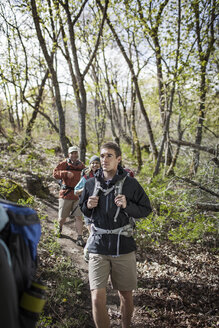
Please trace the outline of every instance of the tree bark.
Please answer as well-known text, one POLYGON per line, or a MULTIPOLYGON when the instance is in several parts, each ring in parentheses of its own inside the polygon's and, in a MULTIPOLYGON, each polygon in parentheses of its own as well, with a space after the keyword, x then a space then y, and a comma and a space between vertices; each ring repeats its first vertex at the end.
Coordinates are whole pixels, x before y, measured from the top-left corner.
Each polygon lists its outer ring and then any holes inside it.
MULTIPOLYGON (((172 174, 173 176, 174 172, 174 168, 176 164, 180 150, 181 144, 180 146, 180 142, 179 144, 178 142, 176 150, 172 158, 172 161, 167 171, 166 175, 168 176, 172 174)), ((181 118, 179 115, 178 126, 178 137, 179 139, 177 140, 181 141, 185 130, 181 130, 181 118)))
POLYGON ((81 160, 85 162, 86 148, 87 144, 86 135, 86 123, 87 101, 87 97, 85 88, 84 83, 84 79, 94 59, 99 46, 100 38, 102 34, 104 24, 109 0, 105 0, 105 7, 103 11, 103 15, 102 20, 98 34, 96 43, 94 47, 94 50, 87 65, 86 66, 83 72, 80 71, 79 62, 75 40, 75 35, 74 26, 79 18, 88 0, 85 0, 82 4, 78 14, 73 20, 72 15, 69 6, 69 2, 68 0, 64 3, 59 0, 59 2, 65 10, 67 16, 68 26, 68 30, 70 39, 71 51, 73 59, 73 65, 70 58, 67 45, 63 37, 63 41, 65 45, 66 57, 70 70, 72 80, 72 84, 76 98, 76 102, 78 110, 79 124, 79 138, 80 142, 79 146, 80 150, 80 156, 81 160))
POLYGON ((192 185, 197 187, 202 190, 203 190, 208 193, 209 193, 214 196, 219 197, 219 194, 205 187, 194 181, 187 178, 179 177, 177 176, 176 178, 180 180, 184 181, 192 185))
POLYGON ((219 204, 207 203, 196 203, 197 208, 203 210, 217 212, 219 212, 219 204))
POLYGON ((134 147, 135 148, 138 165, 137 172, 139 173, 141 170, 143 162, 142 161, 141 151, 140 144, 136 128, 135 121, 135 112, 136 98, 136 94, 132 87, 132 95, 131 112, 131 118, 132 132, 134 147))
POLYGON ((36 99, 34 107, 34 112, 33 110, 32 116, 28 123, 27 122, 25 141, 24 139, 24 144, 32 142, 31 141, 31 134, 35 121, 36 120, 43 94, 45 84, 49 74, 49 70, 47 70, 41 83, 39 90, 38 95, 36 99))
MULTIPOLYGON (((157 158, 157 154, 158 154, 151 126, 147 113, 145 109, 143 101, 138 83, 138 80, 135 73, 132 61, 129 59, 123 46, 108 16, 108 15, 106 17, 107 23, 111 30, 119 48, 130 70, 135 87, 138 100, 141 111, 145 120, 149 141, 154 159, 157 158)), ((101 9, 103 12, 103 7, 100 1, 101 0, 97 0, 98 5, 101 9)))
MULTIPOLYGON (((210 20, 209 24, 205 22, 200 22, 201 15, 200 10, 199 1, 193 1, 192 6, 195 16, 195 27, 197 39, 197 45, 199 58, 200 70, 200 86, 199 88, 200 96, 197 127, 196 130, 195 142, 199 147, 202 141, 203 127, 204 120, 205 116, 205 106, 207 90, 206 80, 207 70, 207 65, 216 40, 214 36, 214 24, 216 17, 215 12, 216 4, 216 0, 212 0, 212 5, 209 1, 211 8, 207 8, 211 10, 210 20), (207 30, 205 37, 201 34, 202 25, 205 30, 207 25, 207 30), (207 46, 204 43, 206 38, 207 46), (207 35, 209 30, 210 36, 207 35), (203 49, 206 47, 206 50, 203 49)), ((194 151, 193 163, 192 168, 193 172, 192 173, 196 174, 199 166, 199 161, 200 155, 199 148, 194 151)))
POLYGON ((166 114, 165 121, 163 129, 163 136, 159 153, 155 169, 153 173, 153 176, 155 176, 159 173, 159 169, 163 152, 164 147, 166 142, 167 152, 167 159, 165 162, 170 165, 169 159, 170 161, 169 154, 170 150, 169 147, 169 143, 167 139, 169 135, 170 118, 171 118, 172 113, 173 103, 175 92, 176 83, 176 79, 178 72, 179 51, 180 47, 181 31, 181 0, 178 0, 178 21, 177 42, 177 47, 175 59, 175 63, 172 86, 170 94, 169 104, 168 109, 165 114, 166 114))
POLYGON ((34 22, 38 39, 46 61, 50 72, 51 74, 52 82, 55 90, 56 100, 56 104, 59 116, 59 133, 60 141, 63 152, 65 156, 67 156, 68 150, 66 142, 65 127, 65 120, 64 111, 62 106, 61 97, 58 79, 57 74, 54 68, 53 61, 53 55, 49 55, 45 39, 43 37, 40 25, 40 18, 37 11, 36 2, 35 0, 31 0, 30 2, 31 4, 31 8, 34 22))
POLYGON ((197 144, 189 142, 182 140, 175 140, 171 138, 170 137, 170 141, 174 144, 182 145, 188 147, 190 147, 194 149, 198 149, 196 150, 207 152, 213 155, 218 156, 218 150, 215 148, 210 148, 205 146, 201 146, 197 144))

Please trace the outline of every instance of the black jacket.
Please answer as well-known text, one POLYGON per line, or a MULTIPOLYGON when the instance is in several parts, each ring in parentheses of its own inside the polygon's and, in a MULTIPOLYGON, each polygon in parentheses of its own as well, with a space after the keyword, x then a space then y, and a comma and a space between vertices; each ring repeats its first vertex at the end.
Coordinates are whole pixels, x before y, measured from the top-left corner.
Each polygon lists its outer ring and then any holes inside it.
MULTIPOLYGON (((79 204, 84 215, 90 218, 96 227, 112 230, 127 225, 129 222, 129 218, 132 217, 136 219, 148 216, 151 211, 151 207, 149 199, 141 186, 136 179, 129 176, 127 176, 124 182, 122 190, 122 194, 126 196, 127 203, 127 207, 124 209, 121 208, 118 216, 116 222, 114 222, 114 218, 117 208, 117 207, 114 201, 115 196, 115 192, 113 189, 106 197, 100 189, 98 206, 91 210, 87 208, 87 200, 93 194, 95 182, 95 178, 91 178, 86 183, 82 195, 81 195, 79 204)), ((88 250, 91 253, 107 255, 117 255, 117 247, 118 235, 108 234, 90 236, 88 250)), ((117 173, 113 178, 108 185, 103 178, 102 169, 100 169, 96 175, 96 177, 100 182, 102 188, 107 189, 111 188, 118 180, 123 179, 127 172, 120 166, 117 173)), ((128 237, 120 235, 120 241, 119 254, 126 254, 136 250, 136 245, 133 237, 128 237)))

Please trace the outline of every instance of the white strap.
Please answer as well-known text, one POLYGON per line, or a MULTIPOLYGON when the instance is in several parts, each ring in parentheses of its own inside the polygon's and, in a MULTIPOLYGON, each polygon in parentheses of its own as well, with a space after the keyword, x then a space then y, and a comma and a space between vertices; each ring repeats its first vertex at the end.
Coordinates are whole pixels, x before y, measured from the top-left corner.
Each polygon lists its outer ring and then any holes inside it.
POLYGON ((116 234, 118 235, 117 242, 117 256, 119 255, 120 239, 120 235, 126 236, 127 237, 131 237, 133 234, 133 228, 131 224, 126 225, 122 227, 110 230, 111 229, 104 229, 97 227, 96 228, 94 224, 91 224, 91 235, 95 235, 110 234, 116 234))

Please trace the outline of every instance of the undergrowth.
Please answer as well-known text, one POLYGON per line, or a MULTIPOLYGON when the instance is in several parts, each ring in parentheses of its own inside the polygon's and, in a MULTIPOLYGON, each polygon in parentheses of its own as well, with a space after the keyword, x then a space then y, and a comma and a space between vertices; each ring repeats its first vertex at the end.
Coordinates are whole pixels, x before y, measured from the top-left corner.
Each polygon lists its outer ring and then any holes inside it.
MULTIPOLYGON (((148 164, 138 178, 148 195, 152 205, 153 211, 148 217, 137 222, 137 238, 139 243, 144 244, 153 243, 158 244, 166 241, 170 241, 174 243, 179 243, 185 247, 191 244, 197 244, 202 245, 214 253, 218 251, 218 217, 217 212, 202 211, 197 209, 196 202, 206 202, 217 203, 217 197, 210 195, 206 192, 196 187, 188 185, 179 181, 176 177, 164 177, 162 172, 148 183, 147 179, 152 168, 148 164)), ((196 181, 201 180, 202 185, 206 185, 210 179, 211 182, 211 189, 217 192, 217 178, 214 170, 208 170, 213 176, 203 175, 202 169, 200 175, 196 175, 196 181)))
POLYGON ((83 281, 80 277, 80 273, 75 266, 71 258, 62 252, 60 245, 57 240, 55 230, 48 230, 46 224, 45 217, 41 217, 42 223, 42 237, 39 246, 40 263, 39 274, 39 278, 45 282, 47 286, 47 301, 43 312, 37 325, 38 328, 52 327, 63 328, 73 327, 77 328, 85 326, 88 327, 87 323, 90 319, 90 314, 84 308, 84 304, 86 296, 84 295, 86 290, 83 281))
MULTIPOLYGON (((152 178, 153 164, 146 158, 142 171, 136 177, 145 190, 151 202, 153 210, 150 216, 137 222, 136 239, 141 249, 145 248, 149 245, 159 245, 168 242, 185 247, 198 244, 215 254, 218 252, 218 217, 216 212, 203 211, 197 210, 196 201, 217 203, 217 198, 202 190, 179 180, 175 176, 165 177, 162 169, 158 176, 152 178)), ((69 327, 89 327, 91 313, 83 307, 87 298, 87 292, 83 282, 80 278, 80 274, 75 267, 73 262, 67 255, 63 254, 54 232, 49 231, 46 226, 46 216, 42 215, 39 206, 40 201, 32 197, 26 199, 20 198, 19 203, 37 208, 42 224, 42 235, 39 246, 40 265, 38 270, 40 278, 46 282, 48 288, 46 305, 38 323, 38 328, 53 327, 60 328, 69 327)), ((3 155, 0 160, 0 168, 4 174, 13 179, 13 175, 22 183, 24 169, 41 174, 46 184, 51 182, 47 177, 53 173, 55 148, 48 148, 43 154, 42 148, 16 157, 14 148, 11 156, 14 160, 9 162, 3 155)), ((196 181, 218 193, 217 170, 208 163, 208 168, 202 167, 195 178, 196 181)), ((133 159, 128 147, 125 151, 128 162, 133 159)), ((181 170, 177 169, 177 176, 184 175, 186 170, 184 165, 181 170)), ((10 157, 9 148, 6 152, 10 157)), ((2 191, 5 184, 1 184, 2 191)), ((130 167, 136 169, 134 165, 130 167)))

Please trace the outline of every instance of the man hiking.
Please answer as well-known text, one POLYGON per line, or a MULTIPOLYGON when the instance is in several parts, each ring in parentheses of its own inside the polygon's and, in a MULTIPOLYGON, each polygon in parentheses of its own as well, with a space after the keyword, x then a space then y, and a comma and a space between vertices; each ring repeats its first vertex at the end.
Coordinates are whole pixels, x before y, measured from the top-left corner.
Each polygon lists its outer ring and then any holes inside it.
POLYGON ((76 230, 78 235, 76 245, 84 247, 85 243, 82 237, 83 227, 83 221, 82 214, 78 205, 79 200, 78 196, 74 194, 74 188, 79 181, 81 176, 81 172, 85 167, 83 163, 78 159, 79 155, 78 147, 73 146, 68 148, 68 152, 69 158, 63 161, 57 165, 53 172, 53 176, 57 179, 61 180, 61 185, 59 195, 59 212, 58 216, 59 226, 59 234, 63 233, 62 232, 63 226, 67 218, 72 214, 74 215, 75 219, 76 230))
POLYGON ((133 219, 145 217, 151 212, 151 207, 149 199, 141 186, 135 178, 130 177, 120 164, 121 160, 121 151, 118 145, 112 142, 108 142, 102 145, 100 153, 101 167, 96 174, 96 177, 89 179, 86 183, 79 202, 82 211, 91 221, 91 233, 87 243, 89 254, 89 280, 91 292, 93 318, 97 328, 110 328, 110 323, 106 305, 106 289, 109 276, 110 277, 113 288, 117 290, 120 300, 120 304, 122 327, 126 328, 130 327, 131 320, 134 309, 132 291, 137 288, 136 263, 136 244, 133 238, 133 219))

